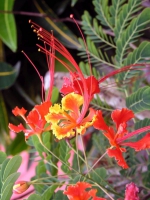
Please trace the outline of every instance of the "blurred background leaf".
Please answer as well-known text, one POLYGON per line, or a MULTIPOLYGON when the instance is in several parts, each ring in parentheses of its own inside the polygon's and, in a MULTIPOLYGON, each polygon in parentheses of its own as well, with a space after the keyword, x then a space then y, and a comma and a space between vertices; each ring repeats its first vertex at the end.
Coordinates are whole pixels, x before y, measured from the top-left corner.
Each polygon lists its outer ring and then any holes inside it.
POLYGON ((9 88, 9 87, 13 85, 17 77, 19 72, 19 68, 21 67, 17 66, 15 67, 17 68, 14 68, 10 65, 4 62, 0 62, 0 90, 9 88))
POLYGON ((13 14, 7 13, 7 11, 12 11, 14 3, 14 0, 1 0, 0 3, 0 10, 5 12, 6 10, 6 13, 0 13, 0 37, 5 44, 14 52, 17 50, 17 36, 16 25, 15 20, 13 14))

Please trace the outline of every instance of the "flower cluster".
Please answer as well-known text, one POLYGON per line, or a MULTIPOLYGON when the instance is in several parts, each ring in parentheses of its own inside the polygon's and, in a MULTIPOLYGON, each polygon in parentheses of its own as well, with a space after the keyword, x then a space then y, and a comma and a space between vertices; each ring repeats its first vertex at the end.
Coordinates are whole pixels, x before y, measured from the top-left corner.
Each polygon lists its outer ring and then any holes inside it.
MULTIPOLYGON (((90 103, 94 97, 94 95, 100 93, 100 83, 108 77, 121 72, 117 70, 109 75, 99 80, 97 80, 92 74, 86 78, 77 64, 66 48, 52 35, 37 25, 33 23, 33 26, 38 35, 44 43, 45 47, 39 46, 41 51, 47 55, 49 59, 46 59, 51 62, 48 63, 50 78, 50 85, 47 99, 42 101, 41 105, 35 105, 26 117, 27 110, 17 107, 12 111, 15 116, 21 116, 24 120, 27 127, 25 127, 22 123, 17 126, 9 123, 9 128, 13 131, 17 133, 21 131, 25 132, 25 137, 26 141, 31 135, 37 135, 40 139, 43 132, 51 131, 58 140, 67 139, 80 135, 84 135, 87 129, 92 126, 96 129, 101 130, 103 135, 108 139, 110 146, 106 151, 109 157, 114 157, 117 161, 118 165, 125 169, 129 168, 129 167, 123 155, 126 151, 126 147, 130 147, 138 151, 150 148, 150 133, 147 133, 141 140, 134 142, 130 141, 133 136, 139 133, 138 130, 130 133, 128 131, 128 121, 135 117, 133 111, 126 108, 117 109, 112 112, 111 117, 115 125, 109 126, 106 123, 101 110, 97 110, 90 107, 90 103), (54 70, 54 59, 56 59, 70 71, 70 78, 64 78, 64 83, 60 91, 62 95, 61 104, 56 104, 52 105, 51 101, 53 84, 54 70), (55 56, 55 51, 61 53, 73 65, 69 65, 55 56), (129 141, 124 141, 128 139, 129 141)), ((68 198, 70 200, 106 200, 103 198, 96 196, 97 190, 92 188, 91 184, 84 182, 77 182, 76 185, 68 186, 64 193, 68 198)), ((126 192, 126 196, 125 200, 129 199, 129 193, 136 196, 138 191, 135 185, 127 185, 126 192)), ((19 192, 21 192, 28 188, 27 182, 21 182, 18 186, 18 183, 14 189, 19 188, 19 192)), ((127 67, 121 70, 123 71, 129 69, 127 67)), ((142 128, 139 132, 142 132, 142 128)))

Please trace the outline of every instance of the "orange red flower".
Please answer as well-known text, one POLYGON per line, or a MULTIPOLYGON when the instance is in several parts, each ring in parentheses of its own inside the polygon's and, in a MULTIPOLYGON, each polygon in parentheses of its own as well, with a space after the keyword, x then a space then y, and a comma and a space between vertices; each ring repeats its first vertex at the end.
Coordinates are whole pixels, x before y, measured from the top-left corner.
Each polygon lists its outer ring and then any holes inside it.
POLYGON ((107 139, 108 139, 111 146, 111 147, 107 149, 107 152, 110 157, 115 157, 115 158, 120 166, 124 168, 128 168, 128 166, 123 156, 123 152, 126 152, 126 149, 123 147, 121 146, 128 146, 135 149, 135 151, 139 151, 145 149, 150 148, 150 133, 149 133, 140 140, 136 142, 124 142, 124 136, 126 136, 125 140, 126 139, 130 138, 132 136, 131 132, 130 135, 127 130, 127 122, 134 117, 134 113, 130 110, 126 108, 122 108, 124 109, 113 111, 111 117, 113 121, 116 125, 116 130, 115 130, 111 127, 107 126, 102 116, 102 112, 101 111, 97 111, 97 116, 95 121, 94 122, 93 126, 97 129, 105 131, 103 133, 107 139))
POLYGON ((31 110, 26 118, 25 115, 27 111, 23 108, 21 108, 21 109, 17 107, 12 111, 15 116, 20 116, 24 119, 26 123, 29 128, 29 129, 24 127, 23 124, 21 124, 17 126, 10 123, 9 126, 10 130, 11 130, 17 133, 23 131, 25 134, 25 139, 28 139, 30 136, 35 134, 40 135, 44 132, 50 130, 51 128, 51 126, 50 125, 46 126, 46 121, 44 116, 48 113, 49 109, 50 105, 51 107, 51 102, 47 101, 48 102, 44 102, 39 105, 36 105, 32 111, 31 110))
POLYGON ((89 113, 79 124, 78 121, 77 121, 81 113, 80 112, 81 106, 83 105, 84 101, 83 97, 81 95, 73 93, 71 93, 62 98, 62 105, 56 104, 55 105, 50 107, 49 112, 45 117, 46 121, 50 123, 51 123, 51 128, 53 132, 54 135, 59 139, 75 136, 73 135, 78 134, 84 134, 87 128, 93 125, 96 115, 95 116, 96 111, 94 109, 90 108, 89 111, 89 113))
POLYGON ((64 191, 64 194, 67 195, 68 199, 71 200, 107 200, 104 198, 98 197, 96 196, 97 190, 95 189, 91 189, 92 187, 92 185, 88 183, 84 182, 77 182, 76 185, 72 185, 67 187, 67 190, 64 191), (89 190, 86 190, 87 189, 89 190))

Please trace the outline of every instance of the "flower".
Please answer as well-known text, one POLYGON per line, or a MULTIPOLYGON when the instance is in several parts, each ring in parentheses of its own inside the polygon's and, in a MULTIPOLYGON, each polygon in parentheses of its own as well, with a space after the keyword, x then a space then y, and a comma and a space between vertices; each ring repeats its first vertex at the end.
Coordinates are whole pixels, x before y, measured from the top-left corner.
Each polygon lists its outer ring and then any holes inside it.
POLYGON ((51 107, 51 102, 47 101, 48 102, 44 102, 39 105, 36 105, 32 111, 31 110, 26 118, 25 115, 27 111, 23 108, 21 108, 21 109, 17 107, 12 111, 15 116, 20 116, 24 119, 26 123, 29 127, 31 129, 27 129, 22 125, 24 124, 21 124, 17 126, 10 123, 9 122, 9 126, 10 130, 11 130, 17 133, 23 131, 25 134, 25 139, 28 139, 30 136, 35 134, 40 135, 44 132, 50 130, 51 128, 51 126, 50 125, 46 126, 46 121, 44 116, 48 113, 49 109, 50 105, 51 107))
POLYGON ((30 183, 26 181, 18 181, 18 183, 17 181, 13 187, 13 192, 17 194, 20 194, 24 192, 30 187, 30 183))
POLYGON ((120 166, 126 169, 128 166, 122 154, 124 152, 126 152, 126 149, 121 146, 127 146, 135 149, 135 151, 139 151, 145 149, 150 148, 150 133, 149 133, 140 140, 136 142, 123 142, 124 140, 129 138, 133 136, 136 132, 139 133, 136 130, 133 135, 132 133, 129 134, 126 128, 127 128, 127 121, 128 121, 134 117, 134 113, 130 110, 126 108, 124 108, 120 110, 114 110, 111 115, 112 120, 115 122, 116 126, 116 131, 111 127, 107 126, 102 116, 102 112, 101 111, 97 111, 96 119, 93 124, 93 126, 97 129, 105 131, 103 132, 104 136, 108 139, 111 146, 111 147, 107 149, 107 152, 110 157, 115 157, 115 158, 120 166))
POLYGON ((139 197, 138 192, 139 194, 139 189, 134 183, 130 183, 126 185, 125 195, 125 199, 123 200, 140 200, 139 197))
POLYGON ((79 123, 77 121, 80 115, 80 108, 83 104, 83 98, 81 95, 73 93, 68 94, 62 98, 62 106, 58 105, 60 104, 54 104, 56 105, 50 107, 49 112, 45 117, 46 121, 51 123, 51 131, 52 129, 54 135, 59 139, 65 138, 66 137, 70 137, 75 135, 75 133, 80 134, 84 134, 87 128, 92 125, 95 119, 96 115, 95 116, 96 111, 94 109, 90 108, 89 110, 89 114, 79 123))
POLYGON ((67 187, 67 190, 64 191, 64 194, 67 195, 68 199, 71 200, 107 200, 104 198, 98 197, 96 196, 97 190, 95 189, 91 189, 87 191, 85 190, 90 188, 92 187, 91 184, 84 182, 77 182, 76 185, 72 185, 67 187))

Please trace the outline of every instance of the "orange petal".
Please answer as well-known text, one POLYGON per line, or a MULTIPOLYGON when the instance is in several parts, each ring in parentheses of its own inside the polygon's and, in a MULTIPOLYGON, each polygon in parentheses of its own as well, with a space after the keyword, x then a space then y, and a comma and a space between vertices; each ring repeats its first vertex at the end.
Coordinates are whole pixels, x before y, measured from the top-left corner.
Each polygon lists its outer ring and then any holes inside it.
POLYGON ((45 115, 48 114, 50 106, 51 106, 51 102, 49 101, 45 102, 41 103, 43 104, 37 105, 36 104, 35 108, 38 112, 41 118, 45 120, 45 115))
POLYGON ((147 133, 143 138, 136 142, 129 142, 121 143, 121 145, 128 146, 135 149, 135 151, 138 151, 150 148, 150 133, 147 133))
POLYGON ((124 108, 120 110, 114 110, 111 115, 111 116, 113 120, 116 124, 117 128, 118 130, 118 128, 121 123, 125 123, 129 120, 134 117, 134 113, 130 110, 126 108, 124 108))
POLYGON ((118 165, 125 169, 129 168, 128 167, 128 166, 124 158, 120 149, 118 148, 114 149, 107 149, 107 152, 110 157, 114 157, 117 161, 118 165))

